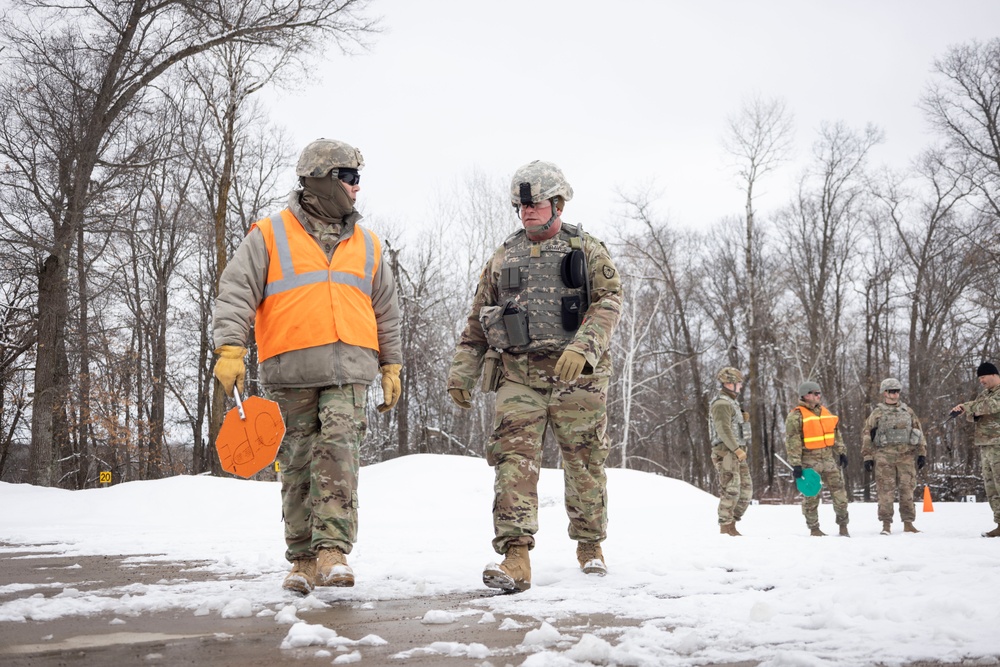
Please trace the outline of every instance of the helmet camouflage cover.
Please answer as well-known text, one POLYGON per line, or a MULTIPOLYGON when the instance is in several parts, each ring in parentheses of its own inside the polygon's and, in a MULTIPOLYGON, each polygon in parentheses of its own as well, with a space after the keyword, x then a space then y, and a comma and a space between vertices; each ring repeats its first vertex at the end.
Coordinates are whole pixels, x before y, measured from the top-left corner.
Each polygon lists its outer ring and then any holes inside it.
POLYGON ((719 382, 724 384, 727 383, 742 383, 744 380, 742 373, 738 369, 731 367, 725 367, 720 369, 716 376, 719 382))
POLYGON ((521 184, 526 183, 530 184, 531 201, 536 204, 560 195, 565 202, 571 200, 573 196, 573 190, 559 167, 550 162, 535 160, 517 169, 511 181, 511 202, 516 207, 521 205, 521 184))
POLYGON ((881 383, 880 388, 880 392, 885 392, 891 390, 902 390, 902 386, 900 381, 895 378, 885 378, 881 383))
POLYGON ((364 160, 360 151, 356 148, 344 142, 336 140, 321 138, 310 143, 301 152, 296 167, 296 176, 320 178, 324 176, 334 169, 341 168, 347 168, 361 170, 364 166, 364 160))

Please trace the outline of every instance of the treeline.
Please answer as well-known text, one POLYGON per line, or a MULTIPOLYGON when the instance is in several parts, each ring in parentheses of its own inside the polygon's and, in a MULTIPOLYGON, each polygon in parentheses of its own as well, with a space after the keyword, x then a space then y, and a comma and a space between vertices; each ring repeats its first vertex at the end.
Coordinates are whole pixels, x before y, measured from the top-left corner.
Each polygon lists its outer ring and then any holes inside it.
MULTIPOLYGON (((0 479, 74 488, 94 487, 105 470, 118 482, 183 473, 220 472, 212 443, 227 404, 211 378, 210 319, 218 275, 251 222, 281 205, 285 193, 275 179, 296 153, 257 105, 255 96, 321 39, 333 38, 345 48, 374 33, 364 2, 313 1, 309 19, 217 8, 207 15, 204 5, 97 2, 6 25, 0 88, 0 225, 0 479)), ((746 192, 746 209, 706 230, 695 230, 659 215, 656 192, 622 191, 614 238, 605 238, 627 285, 626 311, 614 340, 616 370, 609 400, 611 464, 666 474, 713 491, 706 413, 719 366, 734 365, 750 375, 744 398, 754 421, 752 465, 759 498, 781 500, 792 488, 782 465, 784 419, 804 378, 820 381, 828 405, 839 415, 852 457, 847 479, 856 496, 869 490, 859 457, 860 429, 884 376, 898 376, 928 435, 935 498, 976 493, 978 461, 965 423, 942 424, 950 406, 976 392, 973 370, 982 358, 997 360, 1000 193, 1000 40, 957 46, 939 58, 921 105, 938 131, 907 173, 880 172, 871 162, 882 131, 830 122, 813 139, 813 155, 792 201, 765 216, 755 211, 755 194, 791 148, 790 113, 778 100, 751 99, 731 118, 726 145, 746 192)), ((479 456, 492 428, 491 396, 478 395, 473 411, 458 411, 443 390, 452 352, 485 259, 517 224, 507 198, 506 178, 472 172, 433 215, 438 225, 412 240, 400 225, 373 218, 399 285, 404 327, 403 395, 396 410, 381 416, 372 410, 363 455, 366 464, 420 451, 479 456)), ((260 392, 251 355, 248 391, 260 392)), ((548 443, 544 462, 557 465, 557 450, 548 443)), ((589 223, 570 203, 567 220, 589 223)))

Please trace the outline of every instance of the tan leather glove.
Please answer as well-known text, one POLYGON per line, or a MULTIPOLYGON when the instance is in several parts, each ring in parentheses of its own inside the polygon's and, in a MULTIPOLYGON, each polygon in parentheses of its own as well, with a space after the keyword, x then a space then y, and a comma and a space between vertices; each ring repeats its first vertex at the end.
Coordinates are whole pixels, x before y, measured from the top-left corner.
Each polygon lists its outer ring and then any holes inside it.
POLYGON ((464 409, 469 409, 472 407, 471 402, 471 392, 465 389, 451 388, 448 392, 453 401, 460 407, 464 409))
POLYGON ((382 375, 381 384, 384 396, 383 403, 377 407, 378 412, 383 413, 388 411, 395 407, 401 395, 401 383, 400 378, 401 364, 385 364, 380 369, 382 375))
POLYGON ((567 383, 575 382, 581 374, 584 368, 586 361, 584 356, 577 352, 569 350, 565 350, 555 365, 554 371, 561 381, 567 383))
POLYGON ((739 448, 734 451, 734 453, 739 462, 746 460, 747 456, 746 452, 741 448, 739 448))
POLYGON ((230 397, 233 393, 234 383, 242 396, 244 388, 245 374, 246 372, 244 358, 247 352, 247 348, 236 345, 223 345, 213 351, 220 356, 213 369, 213 374, 223 387, 230 397))

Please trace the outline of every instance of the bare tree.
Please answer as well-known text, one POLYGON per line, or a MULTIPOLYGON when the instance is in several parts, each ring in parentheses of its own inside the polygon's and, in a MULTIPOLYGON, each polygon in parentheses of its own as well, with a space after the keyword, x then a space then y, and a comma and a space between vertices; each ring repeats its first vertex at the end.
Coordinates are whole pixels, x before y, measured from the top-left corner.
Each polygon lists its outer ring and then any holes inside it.
POLYGON ((672 367, 668 382, 662 380, 658 389, 664 395, 668 393, 665 385, 669 385, 672 401, 661 407, 659 418, 675 421, 676 438, 662 440, 671 444, 666 453, 667 457, 679 456, 682 474, 691 479, 703 480, 707 477, 709 444, 708 431, 708 405, 700 357, 709 347, 702 341, 700 315, 694 293, 698 290, 701 278, 698 268, 697 236, 679 232, 657 217, 651 192, 647 188, 633 194, 619 192, 619 196, 626 209, 626 217, 638 226, 643 232, 623 237, 620 244, 633 265, 632 271, 646 275, 664 295, 657 330, 658 338, 650 339, 656 356, 655 367, 672 367))
POLYGON ((724 147, 735 160, 738 178, 745 193, 745 229, 743 279, 745 283, 744 310, 748 371, 747 385, 749 390, 752 440, 750 462, 755 486, 760 489, 763 484, 765 459, 762 443, 764 416, 764 403, 762 399, 761 368, 762 310, 757 287, 760 280, 760 268, 755 247, 759 247, 756 215, 754 200, 759 181, 787 160, 792 149, 793 131, 793 118, 784 101, 776 98, 764 99, 755 95, 745 100, 738 114, 729 118, 724 147))
POLYGON ((939 77, 932 81, 921 103, 929 119, 948 142, 949 148, 960 156, 969 160, 962 172, 975 189, 985 210, 990 211, 994 217, 1000 216, 1000 37, 984 43, 976 41, 951 47, 945 55, 934 62, 934 71, 939 77))
POLYGON ((5 476, 9 463, 16 460, 22 465, 24 457, 14 450, 14 446, 26 430, 24 426, 28 401, 28 377, 36 335, 36 319, 33 305, 36 287, 32 278, 32 257, 19 253, 5 242, 0 242, 0 478, 10 481, 24 481, 23 471, 5 476))

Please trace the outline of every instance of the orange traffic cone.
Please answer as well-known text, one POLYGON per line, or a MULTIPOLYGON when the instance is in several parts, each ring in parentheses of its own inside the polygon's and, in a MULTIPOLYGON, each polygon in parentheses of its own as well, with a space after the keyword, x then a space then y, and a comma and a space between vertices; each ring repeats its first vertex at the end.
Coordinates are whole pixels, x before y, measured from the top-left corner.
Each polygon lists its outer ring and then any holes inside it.
POLYGON ((925 485, 924 489, 923 502, 923 512, 934 512, 929 486, 925 485))

